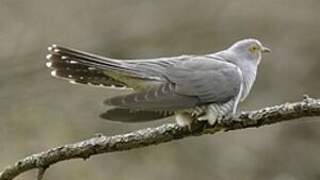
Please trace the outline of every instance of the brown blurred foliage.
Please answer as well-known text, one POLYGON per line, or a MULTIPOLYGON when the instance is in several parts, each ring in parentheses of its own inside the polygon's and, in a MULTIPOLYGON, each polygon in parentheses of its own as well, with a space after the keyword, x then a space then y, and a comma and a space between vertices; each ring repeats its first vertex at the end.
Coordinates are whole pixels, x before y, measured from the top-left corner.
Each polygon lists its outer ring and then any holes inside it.
MULTIPOLYGON (((98 0, 54 0, 0 0, 0 169, 25 156, 59 145, 78 141, 92 136, 96 133, 117 134, 144 127, 151 127, 167 121, 139 124, 121 124, 104 121, 96 116, 108 107, 102 106, 102 100, 117 93, 103 89, 72 85, 67 82, 51 78, 45 64, 46 47, 52 43, 64 45, 115 58, 140 58, 166 56, 185 54, 199 54, 217 51, 227 47, 237 40, 249 37, 257 38, 273 50, 272 54, 264 56, 255 86, 249 98, 240 106, 243 111, 289 101, 301 100, 303 94, 308 94, 313 97, 320 97, 320 68, 320 0, 273 0, 263 1, 235 0, 231 1, 217 0, 98 0)), ((196 179, 239 180, 297 180, 304 179, 313 180, 320 178, 320 121, 291 122, 261 128, 188 139, 171 143, 125 152, 102 155, 90 158, 87 162, 77 160, 60 163, 50 168, 44 179, 87 179, 144 180, 178 179, 191 180, 196 179)), ((18 179, 33 179, 35 172, 21 175, 18 179)))

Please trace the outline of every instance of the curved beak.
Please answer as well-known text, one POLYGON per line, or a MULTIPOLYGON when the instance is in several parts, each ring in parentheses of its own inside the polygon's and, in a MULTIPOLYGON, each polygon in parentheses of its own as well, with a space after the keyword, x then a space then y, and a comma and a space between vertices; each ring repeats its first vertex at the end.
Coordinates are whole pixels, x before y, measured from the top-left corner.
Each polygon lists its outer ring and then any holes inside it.
POLYGON ((272 50, 264 46, 262 46, 261 51, 263 53, 270 53, 271 51, 272 50))

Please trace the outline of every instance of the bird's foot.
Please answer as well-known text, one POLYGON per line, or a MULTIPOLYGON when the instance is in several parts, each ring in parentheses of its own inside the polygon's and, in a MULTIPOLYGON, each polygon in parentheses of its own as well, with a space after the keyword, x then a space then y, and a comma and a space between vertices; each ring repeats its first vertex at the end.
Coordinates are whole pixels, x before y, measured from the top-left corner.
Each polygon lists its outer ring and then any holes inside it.
POLYGON ((182 112, 184 113, 177 113, 175 117, 176 123, 179 125, 177 126, 184 127, 188 127, 189 130, 191 130, 191 125, 193 121, 193 120, 192 116, 188 113, 186 112, 182 112))
POLYGON ((213 105, 208 107, 205 114, 198 117, 198 121, 207 121, 210 125, 221 124, 225 122, 225 121, 229 121, 233 116, 232 110, 228 109, 224 109, 218 106, 213 105))
POLYGON ((211 111, 207 111, 206 114, 203 115, 198 117, 198 119, 197 117, 198 121, 206 121, 211 125, 215 125, 216 123, 220 123, 222 120, 223 122, 223 120, 225 116, 221 113, 211 111))

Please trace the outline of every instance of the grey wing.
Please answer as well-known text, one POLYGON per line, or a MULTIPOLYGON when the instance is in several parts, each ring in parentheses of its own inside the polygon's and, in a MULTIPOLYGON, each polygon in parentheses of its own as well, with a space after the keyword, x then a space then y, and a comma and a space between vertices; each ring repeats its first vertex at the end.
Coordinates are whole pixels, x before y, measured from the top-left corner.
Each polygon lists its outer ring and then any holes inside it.
POLYGON ((222 61, 218 61, 213 59, 201 58, 203 59, 198 59, 184 62, 179 66, 172 68, 168 68, 167 76, 170 80, 170 81, 175 83, 177 87, 175 92, 182 95, 187 96, 195 96, 199 98, 202 103, 223 103, 228 101, 233 98, 236 98, 240 91, 242 82, 242 76, 241 72, 238 67, 230 63, 222 61))
MULTIPOLYGON (((242 77, 235 65, 222 61, 202 56, 200 57, 191 57, 186 60, 173 62, 175 63, 160 70, 156 70, 159 75, 167 80, 163 85, 129 95, 116 97, 106 100, 105 103, 111 105, 122 108, 150 110, 171 110, 191 108, 195 106, 213 103, 223 103, 237 97, 240 91, 242 81, 242 77)), ((145 68, 149 68, 147 63, 141 63, 145 68)))

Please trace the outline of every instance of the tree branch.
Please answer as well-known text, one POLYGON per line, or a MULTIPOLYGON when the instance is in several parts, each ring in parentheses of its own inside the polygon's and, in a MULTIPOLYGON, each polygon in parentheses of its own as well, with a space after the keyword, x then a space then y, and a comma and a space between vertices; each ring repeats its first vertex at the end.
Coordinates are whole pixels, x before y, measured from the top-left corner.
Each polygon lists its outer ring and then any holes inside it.
POLYGON ((303 101, 299 102, 282 104, 271 107, 267 107, 256 111, 244 112, 240 115, 229 120, 218 123, 212 126, 204 122, 197 122, 193 123, 190 129, 186 127, 180 127, 176 124, 166 124, 153 128, 148 128, 139 130, 125 134, 110 136, 109 137, 102 135, 86 140, 77 143, 65 145, 47 150, 47 151, 32 155, 18 161, 14 165, 6 167, 0 174, 0 180, 10 180, 22 173, 35 168, 39 169, 38 179, 42 179, 45 171, 49 166, 58 162, 71 159, 81 158, 86 159, 93 155, 117 151, 121 151, 158 144, 180 139, 191 136, 197 136, 205 134, 213 134, 220 131, 225 131, 249 128, 252 127, 258 127, 283 121, 292 120, 303 117, 320 116, 320 99, 313 99, 305 96, 303 101))

